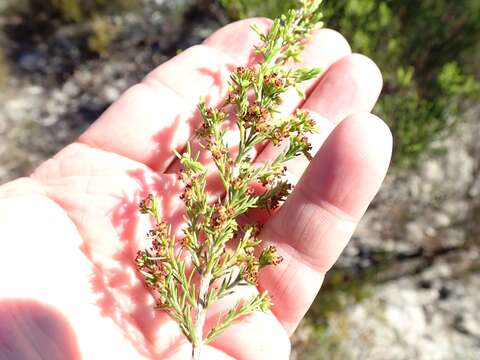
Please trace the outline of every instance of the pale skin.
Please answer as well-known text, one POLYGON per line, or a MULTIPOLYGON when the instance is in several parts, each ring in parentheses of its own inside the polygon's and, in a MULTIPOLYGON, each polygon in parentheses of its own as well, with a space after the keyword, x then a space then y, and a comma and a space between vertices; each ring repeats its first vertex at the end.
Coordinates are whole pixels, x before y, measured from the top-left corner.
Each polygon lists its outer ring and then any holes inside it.
MULTIPOLYGON (((176 226, 181 218, 180 184, 176 175, 180 167, 173 154, 174 149, 181 151, 201 120, 195 110, 200 96, 206 96, 211 105, 218 103, 225 92, 229 72, 234 67, 248 63, 257 37, 248 27, 253 21, 268 28, 269 20, 256 19, 238 22, 222 28, 200 45, 187 50, 149 74, 143 82, 129 89, 75 142, 44 163, 29 177, 16 180, 0 187, 0 359, 190 359, 191 347, 181 335, 174 321, 152 307, 152 298, 135 271, 133 260, 138 249, 148 245, 143 239, 149 225, 147 219, 138 216, 137 202, 149 192, 159 193, 164 218, 176 226)), ((389 164, 392 145, 391 135, 383 121, 370 113, 381 90, 382 80, 379 70, 371 60, 351 52, 349 45, 339 33, 324 29, 317 31, 304 52, 302 65, 324 68, 322 76, 304 86, 308 96, 304 101, 292 92, 285 99, 281 110, 286 114, 299 107, 308 109, 322 131, 312 139, 316 154, 310 165, 303 159, 288 164, 289 177, 297 184, 293 193, 279 211, 261 219, 265 224, 260 237, 268 244, 274 243, 284 259, 282 263, 261 273, 258 288, 245 288, 208 310, 207 326, 240 298, 256 291, 268 290, 274 304, 270 312, 254 314, 233 326, 201 352, 204 359, 289 359, 291 336, 316 296, 325 274, 334 264, 381 184, 389 164)), ((273 157, 279 148, 268 146, 260 149, 255 161, 263 162, 273 157)))

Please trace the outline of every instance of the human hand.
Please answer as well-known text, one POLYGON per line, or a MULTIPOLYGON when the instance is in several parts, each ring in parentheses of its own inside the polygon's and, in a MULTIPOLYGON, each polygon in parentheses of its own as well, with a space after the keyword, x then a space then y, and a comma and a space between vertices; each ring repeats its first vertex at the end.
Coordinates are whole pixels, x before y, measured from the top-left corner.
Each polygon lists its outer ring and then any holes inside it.
MULTIPOLYGON (((251 60, 256 36, 249 28, 252 19, 229 25, 216 32, 201 45, 189 49, 155 70, 141 83, 132 87, 97 120, 78 140, 41 165, 30 178, 19 179, 0 188, 0 359, 103 359, 189 359, 191 350, 173 321, 165 314, 152 308, 152 298, 135 272, 133 259, 137 250, 146 246, 142 239, 149 226, 146 219, 138 217, 137 204, 149 192, 159 193, 164 218, 178 227, 181 222, 181 185, 177 179, 178 165, 173 154, 174 149, 181 151, 201 120, 195 108, 201 95, 211 104, 219 102, 225 92, 229 71, 251 60)), ((293 92, 287 94, 281 110, 287 114, 300 106, 311 113, 321 131, 312 141, 318 152, 310 165, 300 158, 288 165, 288 173, 297 186, 282 208, 267 219, 260 238, 266 243, 274 243, 285 261, 260 273, 259 289, 268 291, 274 303, 271 312, 255 314, 232 326, 201 353, 204 359, 289 359, 290 337, 315 297, 325 274, 337 259, 384 177, 391 155, 391 136, 385 124, 370 113, 381 89, 381 75, 375 65, 365 57, 351 54, 347 42, 336 32, 324 29, 317 32, 305 49, 302 66, 325 68, 321 78, 306 84, 307 99, 303 101, 293 92)), ((212 321, 240 296, 247 296, 258 289, 248 288, 212 307, 207 317, 212 321)), ((259 151, 256 161, 263 162, 273 157, 279 148, 268 146, 259 151)), ((254 19, 255 23, 268 27, 268 20, 254 19)))

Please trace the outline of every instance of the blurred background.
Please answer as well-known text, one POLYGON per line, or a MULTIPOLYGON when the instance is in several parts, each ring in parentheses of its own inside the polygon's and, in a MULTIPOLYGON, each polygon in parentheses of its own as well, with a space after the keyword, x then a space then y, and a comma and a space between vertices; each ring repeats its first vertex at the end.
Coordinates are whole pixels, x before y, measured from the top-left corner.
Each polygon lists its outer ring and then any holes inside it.
MULTIPOLYGON (((343 33, 355 50, 373 58, 382 70, 385 82, 382 96, 374 112, 387 121, 396 137, 393 165, 385 183, 336 267, 329 273, 323 289, 294 337, 293 359, 480 359, 480 8, 479 0, 326 0, 324 8, 326 25, 343 33)), ((200 42, 214 30, 231 21, 250 16, 277 16, 293 4, 295 0, 0 0, 0 184, 28 173, 43 160, 74 139, 125 90, 140 79, 150 70, 183 49, 200 42)))

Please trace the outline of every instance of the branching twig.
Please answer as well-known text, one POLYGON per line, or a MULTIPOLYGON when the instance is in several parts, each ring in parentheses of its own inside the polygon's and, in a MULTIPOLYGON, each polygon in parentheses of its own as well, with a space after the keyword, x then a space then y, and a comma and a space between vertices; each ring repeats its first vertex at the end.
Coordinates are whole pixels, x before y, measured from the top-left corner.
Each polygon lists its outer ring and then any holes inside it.
POLYGON ((255 224, 241 224, 236 220, 252 208, 274 209, 289 195, 292 186, 284 179, 286 162, 302 154, 310 159, 310 144, 306 135, 315 131, 315 123, 306 112, 299 110, 287 117, 280 116, 277 109, 285 92, 293 87, 303 96, 300 84, 320 74, 320 69, 289 69, 286 65, 290 60, 297 61, 311 31, 320 26, 321 13, 317 10, 322 0, 300 0, 301 7, 274 21, 269 32, 264 34, 254 27, 263 43, 255 49, 263 59, 259 64, 247 67, 239 67, 232 73, 226 98, 220 106, 209 108, 202 100, 198 106, 204 122, 197 134, 203 148, 209 152, 224 188, 224 196, 211 201, 208 191, 207 169, 199 160, 199 153, 193 153, 189 144, 183 154, 177 154, 183 167, 180 177, 186 186, 181 196, 186 208, 184 235, 179 241, 170 231, 170 227, 160 218, 158 200, 151 194, 140 205, 140 211, 151 215, 157 225, 148 233, 153 243, 149 249, 139 251, 136 261, 140 272, 156 298, 159 307, 170 314, 178 323, 183 333, 192 344, 192 359, 199 359, 202 346, 213 340, 236 320, 255 311, 266 311, 270 306, 270 300, 266 291, 246 300, 238 302, 234 308, 219 317, 216 325, 204 336, 205 318, 209 305, 234 291, 236 286, 244 284, 257 285, 259 271, 265 266, 278 264, 282 259, 273 245, 260 249, 259 226, 255 224), (267 141, 277 145, 285 143, 285 150, 269 163, 262 166, 253 164, 250 155, 256 146, 267 141), (225 139, 225 126, 228 121, 236 121, 239 139, 238 153, 234 156, 225 139), (260 192, 252 190, 255 183, 264 188, 260 192), (237 242, 236 247, 226 246, 233 241, 237 242), (178 242, 184 256, 179 255, 178 242))

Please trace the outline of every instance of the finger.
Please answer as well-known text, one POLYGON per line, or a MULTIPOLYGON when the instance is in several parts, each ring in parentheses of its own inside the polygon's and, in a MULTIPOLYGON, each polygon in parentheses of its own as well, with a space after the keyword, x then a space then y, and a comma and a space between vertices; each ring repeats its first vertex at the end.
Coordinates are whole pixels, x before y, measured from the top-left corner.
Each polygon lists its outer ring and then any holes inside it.
MULTIPOLYGON (((320 29, 312 34, 311 38, 303 50, 300 62, 289 62, 287 66, 292 69, 303 68, 317 68, 321 69, 323 73, 335 62, 351 53, 350 46, 344 37, 339 33, 330 29, 320 29)), ((228 54, 232 53, 235 44, 234 41, 237 36, 235 34, 235 27, 230 28, 226 27, 218 31, 204 42, 206 44, 228 54)), ((279 109, 282 113, 289 114, 304 100, 299 96, 298 92, 293 89, 284 95, 284 101, 279 109)), ((301 83, 301 88, 308 94, 314 88, 320 77, 320 75, 315 78, 301 83)), ((267 31, 270 26, 270 21, 262 18, 261 29, 267 31)), ((252 52, 247 63, 258 62, 260 59, 254 56, 256 52, 252 52)), ((251 31, 251 35, 258 39, 255 42, 260 43, 258 36, 255 32, 251 31)), ((256 24, 257 19, 251 22, 256 24)))
MULTIPOLYGON (((325 70, 337 61, 350 53, 350 48, 347 41, 339 33, 329 29, 322 29, 313 34, 302 55, 302 62, 289 64, 289 68, 294 68, 303 67, 312 68, 316 67, 325 70)), ((283 101, 281 106, 278 110, 281 115, 287 116, 304 101, 295 90, 291 89, 282 95, 283 101)), ((197 140, 193 138, 192 143, 192 148, 194 152, 199 151, 202 155, 201 159, 210 169, 213 175, 215 167, 213 162, 207 151, 203 151, 197 140)), ((210 45, 222 49, 227 46, 229 33, 225 32, 209 42, 210 45)), ((306 94, 309 94, 314 88, 320 77, 317 77, 301 85, 306 94)), ((181 169, 180 162, 177 160, 167 172, 178 173, 181 169)), ((232 121, 231 126, 231 132, 228 139, 237 139, 238 132, 232 121)))
POLYGON ((239 21, 226 25, 209 36, 208 38, 204 40, 203 44, 212 47, 229 56, 238 60, 238 63, 246 65, 257 62, 255 47, 260 44, 260 40, 256 32, 251 29, 251 26, 255 24, 261 31, 266 31, 270 28, 272 20, 265 18, 259 18, 252 18, 239 21))
MULTIPOLYGON (((181 151, 200 121, 197 106, 200 97, 205 96, 208 103, 213 106, 222 98, 226 90, 226 81, 232 68, 246 62, 252 52, 256 39, 252 34, 250 27, 252 20, 247 20, 230 25, 238 42, 235 48, 228 49, 228 53, 209 45, 196 45, 155 69, 140 83, 130 88, 80 137, 80 141, 93 147, 127 157, 147 165, 157 171, 163 172, 174 158, 173 149, 181 151)), ((256 18, 257 23, 262 21, 256 18)))
MULTIPOLYGON (((316 153, 335 126, 348 115, 360 112, 370 112, 376 103, 382 87, 382 77, 380 71, 373 61, 366 57, 358 54, 352 54, 341 59, 331 66, 321 79, 301 109, 307 110, 316 122, 320 132, 309 137, 312 144, 312 154, 316 153)), ((308 165, 308 160, 302 156, 287 163, 287 168, 292 182, 296 183, 308 165)), ((277 157, 288 144, 284 142, 281 146, 267 145, 255 160, 259 163, 264 163, 277 157)))
POLYGON ((293 332, 318 292, 324 274, 334 263, 350 238, 359 220, 378 189, 385 175, 391 155, 392 141, 388 128, 381 120, 370 114, 365 113, 350 116, 335 128, 304 174, 296 188, 284 205, 270 220, 265 226, 261 236, 267 245, 274 244, 285 260, 276 268, 267 268, 260 276, 260 286, 269 291, 274 303, 273 311, 289 333, 293 332))
MULTIPOLYGON (((291 61, 287 67, 292 69, 301 68, 317 68, 321 69, 323 74, 333 64, 340 59, 350 54, 351 50, 349 45, 345 38, 339 33, 330 29, 320 29, 314 33, 302 52, 301 61, 297 63, 291 61)), ((232 50, 232 39, 235 28, 230 29, 225 27, 206 40, 205 43, 225 53, 230 54, 232 50)), ((284 100, 279 111, 284 114, 290 114, 303 100, 296 91, 292 89, 284 96, 284 100)), ((319 76, 301 84, 302 89, 309 94, 321 76, 319 76)), ((262 28, 266 31, 271 23, 264 20, 262 28)), ((249 62, 255 62, 260 59, 250 56, 249 62)), ((253 36, 258 37, 255 32, 252 31, 253 36)))

